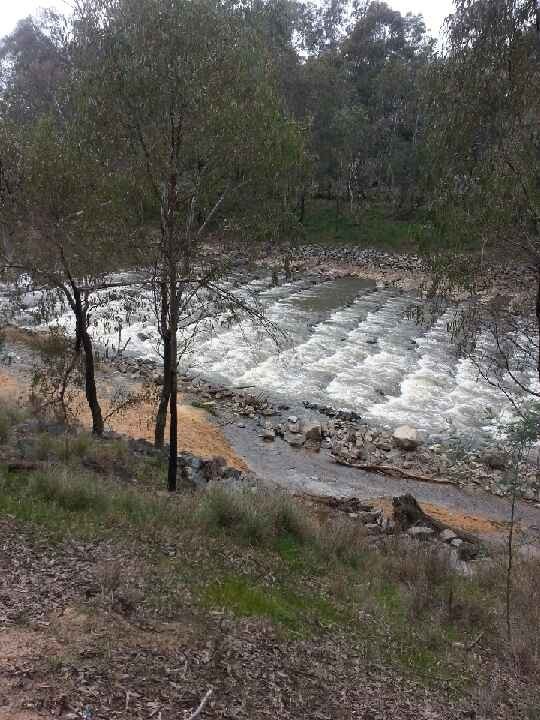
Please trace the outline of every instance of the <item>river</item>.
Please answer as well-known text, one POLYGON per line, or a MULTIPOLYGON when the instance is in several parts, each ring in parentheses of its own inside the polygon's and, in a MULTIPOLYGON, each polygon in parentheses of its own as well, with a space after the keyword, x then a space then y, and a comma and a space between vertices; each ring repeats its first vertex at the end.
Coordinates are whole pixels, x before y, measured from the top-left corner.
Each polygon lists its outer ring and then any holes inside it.
MULTIPOLYGON (((500 391, 483 380, 471 360, 458 354, 448 331, 455 310, 449 309, 418 324, 409 311, 419 302, 414 294, 356 277, 322 281, 309 277, 272 288, 268 278, 258 278, 244 284, 237 276, 226 284, 227 290, 246 301, 255 301, 265 308, 266 317, 284 332, 277 342, 247 320, 237 322, 225 311, 199 324, 198 333, 182 360, 182 371, 232 386, 250 386, 291 403, 309 401, 337 408, 355 410, 370 423, 390 428, 407 422, 425 433, 433 440, 459 438, 466 443, 482 442, 496 434, 501 420, 510 416, 510 406, 500 391)), ((111 296, 93 314, 93 333, 100 346, 108 352, 115 352, 120 344, 131 357, 159 359, 159 338, 150 294, 142 289, 132 291, 127 307, 123 298, 111 296)), ((37 324, 37 296, 28 294, 25 324, 37 324)), ((60 318, 60 323, 72 331, 74 322, 67 311, 60 318)), ((532 386, 535 382, 533 368, 523 380, 532 386)), ((187 329, 179 336, 180 344, 193 334, 187 329)))

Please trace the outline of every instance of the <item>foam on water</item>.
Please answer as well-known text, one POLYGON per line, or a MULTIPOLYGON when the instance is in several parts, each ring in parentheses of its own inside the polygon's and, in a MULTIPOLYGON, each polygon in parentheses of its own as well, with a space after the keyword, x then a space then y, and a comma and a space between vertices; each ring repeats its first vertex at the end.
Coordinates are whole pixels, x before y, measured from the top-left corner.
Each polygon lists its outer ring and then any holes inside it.
MULTIPOLYGON (((407 422, 432 435, 491 436, 497 433, 500 417, 512 417, 511 406, 500 391, 481 378, 473 360, 459 357, 447 330, 455 312, 451 309, 421 327, 406 312, 417 299, 392 288, 376 288, 373 283, 351 278, 314 284, 302 280, 271 288, 268 277, 242 284, 238 279, 223 283, 223 289, 240 299, 264 307, 267 320, 284 332, 277 343, 248 319, 237 323, 229 311, 219 311, 199 321, 197 337, 181 360, 182 369, 232 385, 249 385, 279 396, 353 409, 373 422, 391 427, 407 422)), ((116 352, 120 344, 131 357, 158 359, 160 348, 152 295, 142 277, 140 287, 130 289, 130 301, 106 292, 98 294, 98 302, 92 313, 91 332, 102 350, 116 352)), ((22 323, 45 328, 48 323, 40 319, 40 293, 26 293, 22 323)), ((519 371, 519 379, 526 386, 540 391, 538 379, 532 368, 519 371)), ((493 353, 493 341, 486 334, 477 340, 477 355, 493 353)), ((187 346, 193 332, 188 318, 178 337, 180 347, 187 346)), ((73 315, 66 310, 58 318, 58 323, 74 333, 73 315)), ((191 318, 198 318, 204 298, 193 303, 191 318)), ((515 393, 515 385, 509 376, 504 379, 515 393)), ((124 279, 132 284, 131 274, 124 279)))

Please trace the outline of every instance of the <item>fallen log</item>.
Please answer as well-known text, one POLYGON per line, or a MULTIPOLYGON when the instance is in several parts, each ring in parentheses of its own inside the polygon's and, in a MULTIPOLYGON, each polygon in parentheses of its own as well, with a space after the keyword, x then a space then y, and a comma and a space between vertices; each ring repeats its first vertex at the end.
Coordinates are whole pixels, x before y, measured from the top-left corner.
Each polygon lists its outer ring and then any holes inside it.
POLYGON ((334 459, 337 464, 362 470, 368 472, 378 473, 401 479, 406 479, 429 483, 449 485, 455 485, 452 481, 446 479, 430 476, 426 476, 410 472, 402 468, 396 466, 371 464, 365 463, 352 463, 344 459, 334 456, 334 459))
POLYGON ((373 512, 374 508, 373 504, 368 504, 355 497, 340 497, 319 495, 315 495, 307 493, 303 493, 295 496, 301 499, 306 499, 312 502, 326 506, 332 509, 339 510, 348 513, 373 512))

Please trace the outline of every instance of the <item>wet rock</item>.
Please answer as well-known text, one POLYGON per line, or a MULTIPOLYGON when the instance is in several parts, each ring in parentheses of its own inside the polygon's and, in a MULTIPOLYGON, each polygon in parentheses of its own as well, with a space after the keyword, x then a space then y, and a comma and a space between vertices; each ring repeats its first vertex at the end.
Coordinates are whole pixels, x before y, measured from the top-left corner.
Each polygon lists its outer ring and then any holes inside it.
POLYGON ((321 424, 316 422, 310 423, 305 423, 303 427, 303 433, 305 437, 306 441, 308 441, 316 443, 320 443, 322 439, 322 431, 321 424))
POLYGON ((265 428, 262 434, 262 437, 264 441, 271 442, 275 439, 276 435, 273 429, 269 428, 265 428))
POLYGON ((422 442, 416 429, 411 426, 404 425, 397 428, 394 432, 392 437, 395 444, 398 447, 405 450, 410 451, 414 450, 420 446, 422 442))
POLYGON ((299 432, 285 432, 284 438, 287 443, 293 447, 300 447, 304 445, 305 439, 304 435, 299 432))

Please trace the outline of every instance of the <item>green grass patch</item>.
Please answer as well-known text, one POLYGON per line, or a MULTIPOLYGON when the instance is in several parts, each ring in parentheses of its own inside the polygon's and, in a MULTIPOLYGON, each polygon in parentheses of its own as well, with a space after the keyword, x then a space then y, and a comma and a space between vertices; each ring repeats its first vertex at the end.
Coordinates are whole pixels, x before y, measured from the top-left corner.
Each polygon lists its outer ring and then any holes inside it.
POLYGON ((211 533, 223 533, 249 545, 275 548, 277 543, 285 538, 299 545, 315 544, 317 540, 317 528, 291 497, 283 493, 271 494, 233 491, 215 486, 202 496, 197 513, 197 521, 211 533))
MULTIPOLYGON (((105 481, 100 482, 90 473, 74 474, 71 469, 58 466, 46 471, 28 474, 2 473, 0 477, 0 511, 22 520, 38 524, 48 529, 53 536, 62 537, 69 534, 92 536, 115 531, 122 527, 136 529, 151 535, 160 529, 164 530, 179 525, 181 512, 179 503, 155 497, 131 490, 116 487, 105 481)), ((187 517, 181 517, 183 525, 187 524, 187 517)))
POLYGON ((311 625, 331 627, 329 626, 346 623, 350 616, 325 598, 314 594, 299 594, 285 587, 268 588, 244 576, 230 576, 214 582, 207 587, 204 593, 204 601, 212 607, 223 608, 240 617, 256 617, 267 618, 275 624, 283 626, 296 633, 304 633, 311 625))
POLYGON ((370 206, 360 210, 354 217, 346 207, 342 206, 340 214, 336 215, 335 204, 318 200, 308 204, 304 226, 306 243, 327 246, 363 245, 370 247, 378 247, 391 250, 410 250, 415 247, 421 224, 418 220, 406 220, 393 217, 389 209, 384 207, 370 206))

